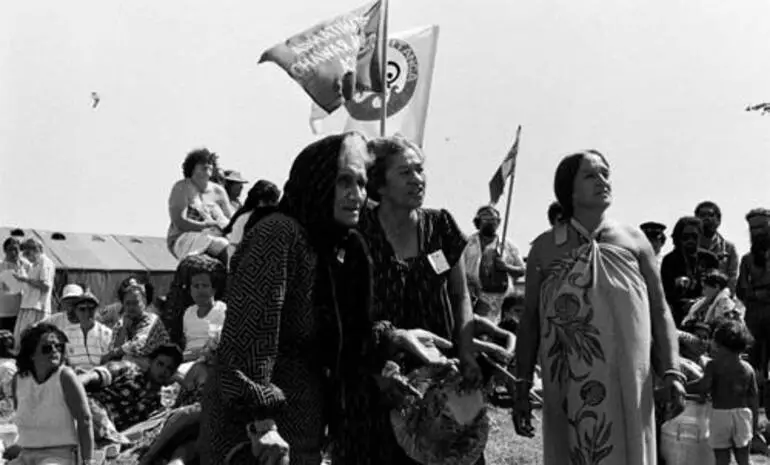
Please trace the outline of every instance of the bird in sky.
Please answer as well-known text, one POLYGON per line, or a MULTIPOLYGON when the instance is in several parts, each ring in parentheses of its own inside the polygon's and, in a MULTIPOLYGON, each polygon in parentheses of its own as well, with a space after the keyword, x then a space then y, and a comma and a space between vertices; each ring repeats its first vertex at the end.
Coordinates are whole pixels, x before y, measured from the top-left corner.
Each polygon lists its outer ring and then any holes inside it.
POLYGON ((98 93, 96 92, 91 92, 92 104, 92 108, 96 108, 100 102, 101 99, 98 93))
POLYGON ((770 113, 770 103, 759 103, 761 104, 751 105, 747 107, 746 106, 746 111, 760 111, 762 116, 763 115, 768 114, 770 113))

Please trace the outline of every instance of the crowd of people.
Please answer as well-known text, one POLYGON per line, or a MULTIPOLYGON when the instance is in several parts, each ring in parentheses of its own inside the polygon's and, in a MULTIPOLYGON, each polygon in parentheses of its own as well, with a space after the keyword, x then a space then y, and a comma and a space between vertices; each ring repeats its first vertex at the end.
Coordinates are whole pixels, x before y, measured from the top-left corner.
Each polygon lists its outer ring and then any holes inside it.
POLYGON ((748 463, 749 445, 756 435, 770 355, 770 209, 753 209, 747 215, 752 247, 741 259, 734 245, 719 233, 722 212, 714 202, 702 202, 672 228, 673 250, 661 258, 666 226, 653 221, 634 226, 617 223, 606 214, 613 200, 609 161, 593 149, 565 157, 556 170, 548 228, 533 241, 526 260, 511 242, 500 237, 501 213, 492 205, 481 206, 473 219, 477 231, 466 238, 449 211, 425 208, 425 154, 419 146, 399 136, 370 140, 352 131, 310 143, 295 159, 282 193, 271 181, 256 181, 242 204, 239 199, 245 180, 237 171, 220 171, 218 156, 205 148, 188 153, 169 198, 168 248, 180 263, 169 294, 161 300, 140 276, 122 282, 115 303, 104 305, 84 286, 68 282, 61 291, 59 312, 51 313, 54 266, 37 241, 6 238, 0 274, 0 393, 13 401, 18 432, 17 464, 89 463, 104 444, 136 452, 135 428, 153 430, 153 440, 140 448, 141 463, 318 465, 325 458, 336 465, 483 464, 488 425, 483 401, 500 384, 510 393, 512 418, 517 434, 534 436, 532 387, 537 373, 542 379, 544 464, 648 465, 660 460, 656 444, 660 424, 682 412, 687 392, 712 401, 711 442, 718 463, 748 463), (180 391, 172 406, 162 402, 163 388, 176 383, 180 391), (417 382, 427 366, 433 378, 417 382), (446 395, 426 394, 426 385, 446 395))

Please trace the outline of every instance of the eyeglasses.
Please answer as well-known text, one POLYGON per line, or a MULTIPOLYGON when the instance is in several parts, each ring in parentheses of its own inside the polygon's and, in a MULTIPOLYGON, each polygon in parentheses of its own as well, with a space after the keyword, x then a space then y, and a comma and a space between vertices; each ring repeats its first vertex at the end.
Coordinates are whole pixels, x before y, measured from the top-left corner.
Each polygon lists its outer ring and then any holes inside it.
POLYGON ((90 313, 96 311, 96 307, 94 306, 78 306, 74 309, 77 311, 90 313))
POLYGON ((46 344, 42 346, 40 350, 43 355, 49 355, 53 353, 54 349, 60 353, 61 354, 65 353, 64 352, 65 344, 63 343, 59 343, 55 344, 46 344))

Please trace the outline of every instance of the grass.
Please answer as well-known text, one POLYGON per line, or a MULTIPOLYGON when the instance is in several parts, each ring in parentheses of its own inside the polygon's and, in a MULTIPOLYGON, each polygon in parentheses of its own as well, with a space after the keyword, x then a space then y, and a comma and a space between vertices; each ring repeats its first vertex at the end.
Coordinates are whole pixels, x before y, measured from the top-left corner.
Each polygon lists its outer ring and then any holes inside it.
MULTIPOLYGON (((535 437, 530 439, 520 437, 515 433, 508 411, 493 408, 490 413, 491 429, 486 451, 487 465, 537 465, 542 464, 543 449, 539 412, 535 412, 536 418, 535 425, 538 431, 535 437)), ((752 455, 752 465, 770 465, 770 457, 759 455, 752 455)))

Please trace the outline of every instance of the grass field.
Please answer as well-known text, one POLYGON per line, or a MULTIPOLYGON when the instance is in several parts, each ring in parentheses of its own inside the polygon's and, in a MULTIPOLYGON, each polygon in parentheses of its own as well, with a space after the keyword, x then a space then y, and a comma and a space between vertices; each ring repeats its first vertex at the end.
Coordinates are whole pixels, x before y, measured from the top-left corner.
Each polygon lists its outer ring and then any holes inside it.
MULTIPOLYGON (((537 435, 532 439, 523 438, 516 435, 508 412, 503 410, 496 409, 491 412, 491 432, 486 451, 487 464, 492 465, 538 465, 542 463, 542 436, 540 430, 539 412, 536 412, 537 419, 535 425, 538 429, 537 435)), ((756 454, 752 459, 752 465, 770 465, 770 458, 756 454)))

